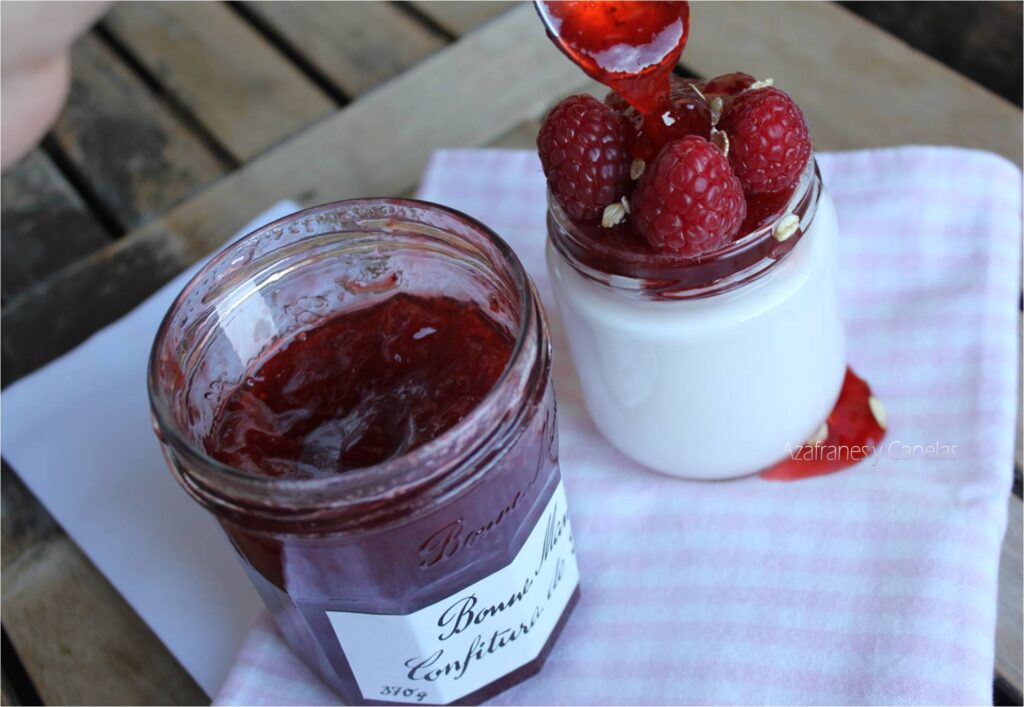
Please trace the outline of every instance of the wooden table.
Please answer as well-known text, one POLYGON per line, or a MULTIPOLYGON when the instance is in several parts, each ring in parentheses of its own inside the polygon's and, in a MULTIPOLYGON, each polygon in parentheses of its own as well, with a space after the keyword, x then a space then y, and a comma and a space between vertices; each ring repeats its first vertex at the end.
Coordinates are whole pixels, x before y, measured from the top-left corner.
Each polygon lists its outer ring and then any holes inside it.
MULTIPOLYGON (((410 193, 432 149, 453 146, 531 146, 540 116, 563 95, 596 88, 550 47, 531 8, 514 2, 409 3, 123 4, 75 46, 73 88, 64 113, 43 146, 3 177, 2 380, 5 385, 60 355, 123 314, 274 201, 288 197, 307 205, 357 196, 410 193)), ((712 75, 740 68, 774 76, 807 110, 818 149, 841 149, 913 143, 941 143, 989 149, 1021 164, 1021 110, 833 4, 714 4, 694 7, 694 30, 683 68, 695 75, 712 75)), ((209 700, 5 464, 2 479, 4 704, 37 698, 46 703, 201 703, 209 700)), ((997 679, 1021 703, 1021 501, 1018 481, 1000 577, 997 679)))

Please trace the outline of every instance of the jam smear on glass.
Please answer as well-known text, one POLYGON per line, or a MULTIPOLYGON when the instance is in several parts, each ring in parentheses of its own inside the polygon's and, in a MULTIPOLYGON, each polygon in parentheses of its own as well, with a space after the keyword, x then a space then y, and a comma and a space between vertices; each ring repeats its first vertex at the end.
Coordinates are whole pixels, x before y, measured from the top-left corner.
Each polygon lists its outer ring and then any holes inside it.
POLYGON ((514 343, 512 336, 474 304, 446 297, 400 294, 363 309, 339 314, 288 340, 254 366, 243 383, 226 398, 205 441, 208 453, 226 464, 262 475, 305 478, 341 473, 351 469, 371 466, 408 452, 433 439, 458 423, 492 388, 508 362, 514 343))

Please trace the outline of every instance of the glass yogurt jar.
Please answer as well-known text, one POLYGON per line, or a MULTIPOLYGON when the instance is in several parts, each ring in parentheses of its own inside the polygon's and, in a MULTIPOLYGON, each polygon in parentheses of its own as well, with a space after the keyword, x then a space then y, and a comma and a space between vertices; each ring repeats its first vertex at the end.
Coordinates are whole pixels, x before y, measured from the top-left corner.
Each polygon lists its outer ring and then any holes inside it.
POLYGON ((264 227, 230 246, 201 270, 178 297, 159 330, 150 361, 149 387, 154 425, 171 468, 186 491, 217 518, 290 646, 349 703, 445 703, 481 700, 538 671, 578 597, 578 574, 559 466, 549 333, 536 293, 517 258, 503 241, 479 222, 440 206, 408 200, 370 199, 335 203, 301 212, 264 227), (467 408, 466 401, 475 390, 480 398, 467 408))
POLYGON ((554 199, 549 197, 547 263, 588 410, 600 431, 619 450, 648 467, 670 475, 703 480, 726 479, 755 473, 785 458, 788 445, 799 446, 816 434, 838 398, 846 369, 845 344, 836 291, 837 222, 835 208, 812 157, 786 204, 772 205, 780 216, 716 250, 692 259, 624 247, 614 232, 573 222, 554 199))

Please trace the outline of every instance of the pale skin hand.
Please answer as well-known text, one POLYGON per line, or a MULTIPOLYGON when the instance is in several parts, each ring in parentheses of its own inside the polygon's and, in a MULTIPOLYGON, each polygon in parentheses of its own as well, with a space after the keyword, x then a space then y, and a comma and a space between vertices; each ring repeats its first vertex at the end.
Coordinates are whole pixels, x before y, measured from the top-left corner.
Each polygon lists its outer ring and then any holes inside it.
POLYGON ((50 127, 59 113, 67 94, 70 76, 69 49, 74 40, 96 21, 110 6, 109 2, 39 2, 3 2, 0 6, 0 32, 2 36, 0 56, 0 104, 2 108, 0 156, 0 168, 5 169, 16 162, 34 147, 50 127))

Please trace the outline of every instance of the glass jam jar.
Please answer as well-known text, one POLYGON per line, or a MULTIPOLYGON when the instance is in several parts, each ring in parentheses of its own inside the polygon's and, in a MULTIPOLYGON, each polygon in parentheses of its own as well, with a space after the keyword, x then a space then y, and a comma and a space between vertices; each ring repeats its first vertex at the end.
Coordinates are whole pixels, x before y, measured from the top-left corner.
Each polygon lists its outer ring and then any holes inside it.
POLYGON ((516 256, 502 240, 480 223, 444 207, 412 200, 370 199, 335 203, 302 211, 256 231, 225 249, 198 273, 176 300, 159 330, 150 361, 149 387, 154 425, 169 464, 185 490, 218 519, 289 645, 349 703, 439 703, 482 700, 538 671, 578 597, 578 574, 559 466, 549 333, 537 294, 516 256), (220 408, 267 354, 333 317, 406 295, 447 298, 476 305, 509 333, 514 344, 503 372, 483 399, 447 431, 415 448, 375 465, 336 473, 272 476, 228 465, 213 457, 204 444, 220 408))
POLYGON ((785 458, 788 445, 799 446, 814 435, 838 399, 846 368, 845 343, 836 290, 837 219, 813 157, 787 203, 779 205, 779 215, 794 214, 799 221, 796 230, 787 232, 768 223, 715 251, 689 261, 661 253, 640 253, 623 247, 614 234, 574 224, 549 194, 547 262, 587 407, 600 432, 623 453, 658 472, 693 479, 724 479, 753 474, 785 458))

